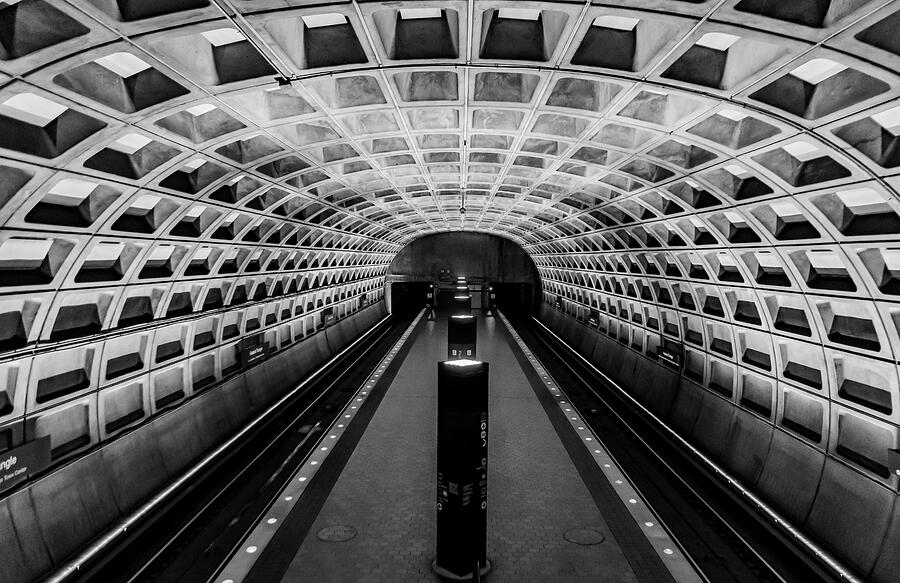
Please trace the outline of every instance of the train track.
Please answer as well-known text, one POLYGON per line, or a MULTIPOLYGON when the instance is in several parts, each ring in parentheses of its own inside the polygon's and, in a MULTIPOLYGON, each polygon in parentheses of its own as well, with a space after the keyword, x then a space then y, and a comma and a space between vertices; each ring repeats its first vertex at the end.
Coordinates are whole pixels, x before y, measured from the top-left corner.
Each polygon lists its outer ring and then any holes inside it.
POLYGON ((369 336, 323 370, 308 385, 213 468, 185 487, 179 496, 162 508, 118 545, 107 557, 79 570, 71 583, 87 583, 101 581, 105 583, 196 583, 210 580, 228 560, 233 549, 253 527, 268 505, 316 446, 318 437, 347 404, 357 389, 406 329, 412 319, 393 318, 383 321, 369 336))
POLYGON ((603 378, 574 356, 574 351, 533 317, 522 317, 510 321, 516 330, 595 434, 693 562, 703 577, 712 583, 835 583, 841 580, 821 565, 803 549, 768 525, 763 517, 723 485, 722 481, 699 464, 603 378))
MULTIPOLYGON (((72 583, 102 581, 106 583, 195 583, 212 579, 231 554, 317 443, 322 428, 327 427, 408 325, 408 321, 386 322, 326 371, 222 462, 186 488, 184 493, 129 536, 107 559, 82 570, 72 583)), ((669 439, 601 377, 573 356, 573 350, 533 318, 511 319, 518 333, 551 375, 573 405, 709 583, 834 583, 839 580, 768 526, 761 517, 669 439)))

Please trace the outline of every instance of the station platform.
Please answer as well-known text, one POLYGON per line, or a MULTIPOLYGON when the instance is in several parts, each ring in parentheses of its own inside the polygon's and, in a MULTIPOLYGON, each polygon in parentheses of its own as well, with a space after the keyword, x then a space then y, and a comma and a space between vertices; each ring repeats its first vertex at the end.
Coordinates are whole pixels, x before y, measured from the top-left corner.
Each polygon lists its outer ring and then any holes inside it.
MULTIPOLYGON (((281 517, 261 521, 256 534, 264 533, 265 547, 246 541, 216 581, 220 583, 411 581, 441 581, 431 568, 435 553, 435 505, 437 390, 437 362, 447 359, 447 316, 438 312, 434 320, 418 319, 403 347, 392 351, 393 362, 384 364, 358 400, 360 405, 328 456, 309 478, 301 476, 303 490, 281 517)), ((609 475, 585 446, 583 435, 547 386, 548 382, 501 318, 478 316, 477 359, 490 362, 488 497, 488 557, 493 566, 483 581, 693 582, 699 580, 684 557, 667 547, 668 556, 660 553, 661 546, 674 547, 659 526, 648 520, 642 526, 633 507, 637 495, 617 493, 609 475)))

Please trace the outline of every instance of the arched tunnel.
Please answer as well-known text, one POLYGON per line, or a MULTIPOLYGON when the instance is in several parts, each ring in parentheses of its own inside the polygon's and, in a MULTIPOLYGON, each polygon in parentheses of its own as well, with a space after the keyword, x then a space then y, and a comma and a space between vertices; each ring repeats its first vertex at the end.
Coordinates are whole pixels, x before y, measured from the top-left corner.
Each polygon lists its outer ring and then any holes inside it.
MULTIPOLYGON (((434 392, 434 366, 448 327, 441 290, 465 289, 478 323, 478 354, 491 361, 492 465, 487 549, 494 565, 484 581, 896 581, 900 562, 900 40, 898 0, 347 1, 261 0, 22 0, 0 4, 0 563, 0 581, 295 581, 306 571, 321 581, 432 580, 433 532, 384 520, 394 529, 368 539, 362 513, 341 515, 328 493, 359 497, 350 480, 390 499, 398 464, 432 441, 434 409, 421 409, 423 439, 395 434, 427 396, 395 389, 406 377, 434 392), (280 463, 263 460, 254 443, 280 448, 285 433, 285 455, 335 439, 350 444, 329 461, 277 521, 303 546, 289 546, 259 523, 278 505, 227 514, 229 496, 203 501, 201 493, 243 482, 262 493, 280 463), (326 387, 359 400, 363 429, 302 417, 317 407, 339 414, 326 387), (167 524, 195 512, 207 518, 169 534, 167 524), (365 448, 376 429, 393 449, 365 448), (258 463, 246 478, 227 477, 228 470, 258 463)), ((425 467, 426 522, 433 520, 433 468, 425 467)), ((383 505, 392 516, 418 517, 405 500, 383 505)))

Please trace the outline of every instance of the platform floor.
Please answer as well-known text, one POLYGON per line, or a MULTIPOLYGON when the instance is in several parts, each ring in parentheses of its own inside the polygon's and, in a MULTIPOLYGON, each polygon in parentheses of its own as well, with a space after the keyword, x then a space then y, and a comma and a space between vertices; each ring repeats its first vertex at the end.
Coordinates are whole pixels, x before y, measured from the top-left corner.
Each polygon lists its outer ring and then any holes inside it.
MULTIPOLYGON (((413 345, 281 580, 285 582, 439 581, 430 569, 435 552, 435 500, 436 362, 447 358, 446 317, 439 315, 435 321, 425 321, 411 339, 413 345), (331 527, 352 527, 358 534, 343 542, 328 542, 318 535, 331 527)), ((632 553, 624 552, 597 505, 597 495, 589 491, 536 394, 533 384, 515 356, 515 348, 499 320, 479 316, 477 359, 490 362, 488 536, 488 556, 494 567, 484 580, 491 582, 556 581, 625 582, 667 580, 668 575, 650 576, 632 553)), ((303 533, 279 532, 275 537, 292 537, 303 533)))

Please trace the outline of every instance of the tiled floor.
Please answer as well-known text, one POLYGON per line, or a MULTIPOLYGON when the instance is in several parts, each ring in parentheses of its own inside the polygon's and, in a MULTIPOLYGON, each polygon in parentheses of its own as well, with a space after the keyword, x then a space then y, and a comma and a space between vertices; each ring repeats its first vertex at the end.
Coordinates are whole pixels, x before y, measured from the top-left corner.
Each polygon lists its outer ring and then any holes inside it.
MULTIPOLYGON (((282 581, 286 582, 313 581, 437 581, 430 568, 434 555, 434 491, 435 472, 436 362, 446 358, 446 320, 439 316, 435 322, 427 322, 420 330, 412 348, 282 581), (325 542, 315 536, 322 528, 345 525, 354 527, 359 533, 347 542, 325 542)), ((637 580, 519 366, 498 321, 479 317, 478 357, 491 363, 489 464, 488 555, 494 566, 485 581, 576 581, 625 582, 637 580), (606 538, 600 545, 581 545, 566 541, 564 534, 571 529, 595 529, 606 538)))

